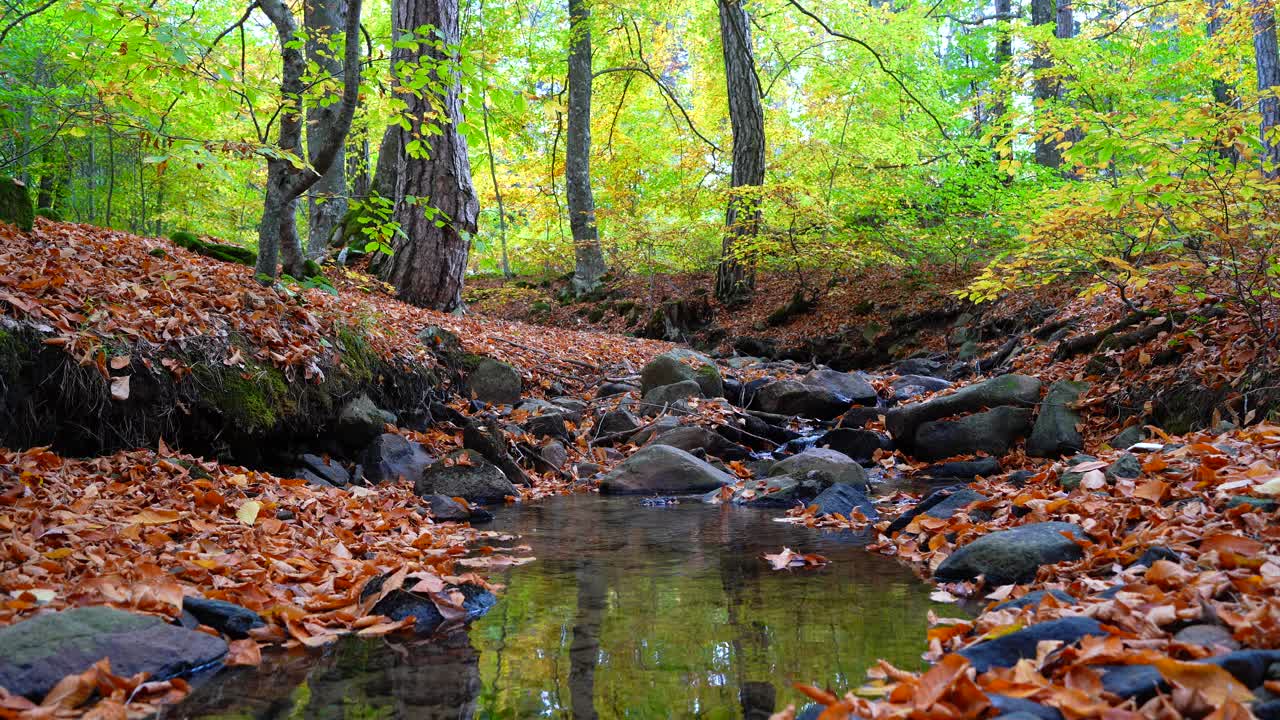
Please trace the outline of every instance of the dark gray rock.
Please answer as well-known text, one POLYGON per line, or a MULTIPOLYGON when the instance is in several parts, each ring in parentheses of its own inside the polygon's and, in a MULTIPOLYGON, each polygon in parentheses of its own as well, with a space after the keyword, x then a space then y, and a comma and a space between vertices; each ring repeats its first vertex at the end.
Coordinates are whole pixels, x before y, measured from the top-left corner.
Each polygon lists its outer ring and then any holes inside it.
POLYGON ((885 412, 879 408, 854 406, 843 414, 839 422, 840 426, 853 429, 862 428, 868 423, 876 421, 885 412))
POLYGON ((588 404, 576 398, 565 396, 552 397, 551 404, 558 409, 567 421, 575 423, 581 423, 587 409, 588 404))
POLYGON ((763 387, 755 394, 754 406, 762 411, 776 414, 819 419, 832 419, 839 416, 849 408, 850 403, 835 393, 824 388, 804 384, 794 380, 778 380, 763 387))
POLYGON ((702 493, 735 483, 735 478, 682 450, 664 445, 649 445, 640 450, 602 477, 599 491, 608 494, 657 494, 702 493))
POLYGON ((728 460, 741 460, 750 456, 748 452, 719 434, 697 425, 684 425, 664 432, 652 440, 652 444, 666 445, 690 452, 700 449, 713 456, 728 460))
POLYGON ((507 496, 518 496, 518 492, 501 470, 474 451, 463 449, 451 453, 445 458, 425 469, 415 484, 415 493, 421 496, 441 494, 451 497, 461 497, 471 502, 482 503, 502 503, 507 496))
POLYGON ((895 403, 903 403, 926 394, 951 387, 952 383, 944 379, 918 375, 905 375, 896 379, 891 383, 892 399, 895 403))
POLYGON ((1077 428, 1082 419, 1077 409, 1082 397, 1090 388, 1090 383, 1065 380, 1061 380, 1052 384, 1040 406, 1033 430, 1027 441, 1027 454, 1034 457, 1055 457, 1080 451, 1084 445, 1083 437, 1077 428))
MULTIPOLYGON (((789 476, 778 476, 746 481, 739 485, 734 486, 732 495, 727 500, 733 504, 755 507, 791 508, 800 505, 808 505, 830 484, 818 477, 800 478, 789 476)), ((704 501, 711 503, 720 501, 720 490, 713 490, 704 497, 704 501)))
POLYGON ((623 408, 609 412, 601 417, 598 427, 597 434, 601 436, 633 432, 639 428, 642 423, 631 413, 623 408))
POLYGON ((1102 673, 1102 684, 1105 691, 1122 698, 1135 698, 1140 706, 1161 690, 1168 691, 1168 686, 1155 666, 1145 665, 1122 665, 1120 666, 1101 666, 1097 668, 1102 673))
POLYGON ((1060 641, 1071 645, 1088 635, 1104 637, 1108 635, 1094 619, 1085 617, 1068 617, 1037 624, 995 639, 982 642, 959 651, 960 655, 967 658, 978 672, 986 672, 995 667, 1013 667, 1020 659, 1036 657, 1038 642, 1049 640, 1060 641))
POLYGON ((946 366, 942 362, 926 358, 909 358, 896 363, 894 366, 895 371, 901 375, 917 375, 933 377, 940 377, 946 366))
POLYGON ((1267 512, 1271 512, 1277 509, 1278 504, 1275 500, 1267 498, 1261 498, 1243 495, 1238 495, 1230 498, 1227 505, 1228 509, 1243 506, 1248 506, 1252 511, 1267 512))
POLYGON ((476 399, 487 403, 513 405, 519 401, 522 389, 522 380, 518 371, 510 365, 491 358, 484 358, 468 376, 467 385, 476 399))
POLYGON ((527 432, 535 437, 547 437, 564 438, 568 436, 564 413, 555 406, 548 403, 542 402, 536 406, 528 403, 521 404, 518 409, 523 409, 531 414, 520 422, 520 427, 527 432))
POLYGON ((114 674, 127 677, 144 672, 157 681, 189 673, 219 662, 227 653, 227 644, 223 639, 170 624, 155 616, 133 614, 106 607, 84 607, 39 615, 0 629, 0 687, 38 702, 64 677, 83 672, 103 658, 109 658, 114 674))
POLYGON ((969 504, 987 499, 987 497, 963 485, 956 485, 950 487, 938 489, 898 517, 888 526, 887 531, 890 535, 902 531, 917 517, 922 514, 941 519, 947 519, 969 504))
POLYGON ((596 393, 596 398, 602 398, 611 397, 639 390, 639 386, 627 383, 611 382, 606 382, 599 386, 596 393))
POLYGON ((815 442, 815 447, 832 449, 845 455, 861 463, 871 463, 876 450, 888 449, 893 445, 888 437, 880 433, 870 430, 850 428, 837 428, 826 433, 815 442))
POLYGON ((867 406, 875 406, 878 402, 878 395, 874 387, 861 374, 840 372, 829 368, 818 368, 808 373, 799 380, 803 384, 828 390, 845 401, 846 408, 849 404, 867 406))
POLYGON ((202 624, 213 628, 233 638, 239 639, 247 637, 250 630, 265 626, 265 621, 255 612, 236 604, 224 601, 191 596, 185 596, 183 600, 183 610, 193 616, 202 624))
MULTIPOLYGON (((430 634, 445 623, 445 619, 431 598, 423 594, 398 589, 390 592, 375 604, 371 610, 372 614, 384 615, 393 620, 401 620, 411 616, 415 618, 414 627, 415 633, 430 634)), ((465 621, 470 621, 487 613, 496 603, 496 597, 485 589, 475 585, 463 585, 456 588, 463 596, 463 607, 466 613, 465 621)))
POLYGON ((540 457, 551 466, 558 469, 564 466, 568 459, 568 455, 567 450, 563 443, 556 441, 552 441, 543 446, 540 450, 540 457))
POLYGON ((505 437, 502 431, 494 420, 483 420, 479 418, 467 418, 463 425, 463 447, 476 452, 501 470, 510 482, 527 486, 532 484, 532 480, 510 455, 505 437))
POLYGON ((996 711, 1000 713, 994 720, 1063 720, 1063 714, 1056 708, 1043 705, 1030 700, 994 693, 989 693, 988 697, 996 711))
POLYGON ((993 457, 986 457, 971 461, 958 461, 948 462, 927 466, 918 473, 921 477, 934 478, 951 478, 971 480, 975 478, 995 475, 1001 473, 1001 466, 999 460, 993 457))
POLYGON ((1065 489, 1070 491, 1079 487, 1085 473, 1072 471, 1072 468, 1088 463, 1097 462, 1097 458, 1093 456, 1084 454, 1077 454, 1065 461, 1066 468, 1059 479, 1059 484, 1065 489))
POLYGON ((1267 700, 1269 701, 1255 703, 1251 708, 1254 715, 1257 720, 1280 720, 1280 700, 1267 700))
POLYGON ((647 427, 638 431, 628 439, 628 442, 633 445, 641 446, 646 444, 656 436, 680 426, 679 418, 674 416, 669 415, 660 418, 647 427))
POLYGON ((416 481, 433 460, 423 445, 393 433, 384 433, 376 438, 365 450, 361 457, 366 480, 372 484, 397 480, 401 478, 416 481))
POLYGON ((1004 602, 994 607, 993 610, 1019 609, 1027 607, 1037 607, 1045 597, 1051 596, 1064 603, 1071 604, 1076 604, 1077 600, 1070 594, 1058 589, 1039 590, 1028 593, 1020 598, 1004 602))
POLYGON ((1105 471, 1105 476, 1109 482, 1114 483, 1116 479, 1120 478, 1129 479, 1135 479, 1140 477, 1142 473, 1142 463, 1137 457, 1129 453, 1125 453, 1118 457, 1105 471))
POLYGON ((681 406, 686 399, 703 397, 702 390, 696 381, 686 380, 672 384, 656 387, 646 392, 643 398, 641 412, 646 415, 656 415, 669 406, 681 406))
POLYGON ((313 475, 330 485, 339 487, 348 485, 351 481, 351 476, 345 468, 334 460, 311 454, 303 454, 300 458, 303 469, 310 471, 313 475))
POLYGON ((336 487, 323 478, 306 468, 301 468, 295 471, 295 476, 306 481, 310 486, 321 488, 331 488, 336 487))
POLYGON ((952 421, 939 420, 927 422, 919 426, 915 435, 913 452, 916 457, 926 460, 939 460, 954 456, 982 452, 995 456, 1004 455, 1018 438, 1025 436, 1032 426, 1032 413, 1030 409, 1005 406, 952 421))
POLYGON ((835 483, 820 493, 809 505, 817 505, 817 515, 838 514, 848 518, 855 507, 859 509, 865 517, 871 520, 879 519, 879 514, 874 504, 866 494, 856 486, 845 483, 835 483))
POLYGON ((1078 525, 1061 522, 1039 522, 988 534, 956 550, 939 565, 934 574, 935 579, 944 582, 971 580, 982 574, 989 585, 995 586, 1013 583, 1024 583, 1034 580, 1039 566, 1081 559, 1083 555, 1081 548, 1063 533, 1084 541, 1088 537, 1078 525))
POLYGON ((1132 564, 1133 566, 1140 565, 1149 567, 1159 560, 1166 560, 1176 563, 1181 563, 1182 559, 1181 555, 1175 551, 1167 547, 1161 546, 1154 546, 1149 548, 1136 560, 1132 564))
POLYGON ((1147 439, 1147 433, 1145 429, 1140 425, 1132 425, 1126 428, 1113 437, 1109 443, 1114 448, 1120 450, 1125 450, 1134 444, 1142 442, 1147 439))
POLYGON ((974 412, 989 407, 1008 406, 1030 407, 1038 403, 1041 386, 1040 380, 1029 376, 1012 374, 994 378, 965 387, 953 394, 893 409, 886 414, 886 425, 890 433, 899 444, 907 446, 914 441, 917 428, 924 423, 955 415, 974 412))
MULTIPOLYGON (((344 404, 339 413, 336 425, 336 432, 343 443, 353 448, 363 447, 383 432, 387 423, 394 424, 397 419, 395 415, 377 407, 367 395, 362 394, 344 404)), ((323 477, 324 473, 315 473, 323 477)))
POLYGON ((854 460, 843 454, 833 450, 818 448, 813 448, 784 459, 774 464, 768 472, 769 476, 789 475, 795 477, 807 477, 813 474, 825 480, 828 484, 845 483, 860 489, 867 488, 867 478, 865 470, 854 460))
POLYGON ((1240 643, 1235 640, 1231 632, 1222 626, 1207 624, 1194 624, 1177 631, 1173 638, 1177 642, 1208 647, 1222 646, 1228 650, 1240 650, 1240 643))
POLYGON ((645 365, 641 372, 641 394, 647 396, 653 389, 692 380, 699 385, 699 395, 706 397, 722 397, 724 393, 723 382, 718 368, 710 358, 692 351, 674 350, 658 356, 645 365), (687 359, 693 364, 683 361, 687 359))
POLYGON ((439 494, 423 495, 422 498, 429 509, 433 518, 438 521, 449 521, 458 522, 470 520, 471 514, 469 510, 449 496, 439 494))

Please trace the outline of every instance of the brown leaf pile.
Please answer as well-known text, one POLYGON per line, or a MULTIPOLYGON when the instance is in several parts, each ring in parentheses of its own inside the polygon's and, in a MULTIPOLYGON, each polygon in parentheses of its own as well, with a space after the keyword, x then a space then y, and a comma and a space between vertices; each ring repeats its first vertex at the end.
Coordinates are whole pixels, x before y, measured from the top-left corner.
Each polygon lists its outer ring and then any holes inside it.
MULTIPOLYGON (((1280 494, 1280 426, 1263 424, 1224 434, 1169 438, 1163 449, 1142 456, 1142 476, 1066 492, 1057 483, 1068 463, 1050 465, 1020 488, 998 478, 978 481, 972 486, 990 498, 967 508, 991 513, 991 520, 976 523, 965 510, 946 520, 921 515, 893 538, 882 535, 870 549, 899 557, 928 576, 951 552, 985 534, 1028 523, 1055 520, 1080 524, 1091 537, 1081 561, 1044 567, 1033 584, 993 588, 970 582, 945 584, 944 589, 955 597, 985 597, 990 604, 975 620, 937 619, 929 635, 930 655, 938 664, 921 676, 882 664, 870 685, 840 697, 809 689, 828 706, 826 717, 986 718, 989 692, 1027 698, 1059 709, 1068 718, 1249 718, 1243 703, 1252 696, 1222 668, 1189 662, 1216 653, 1209 648, 1175 642, 1170 630, 1180 623, 1197 622, 1222 624, 1243 647, 1280 648, 1280 531, 1267 512, 1245 505, 1228 508, 1230 499, 1242 493, 1270 497, 1280 494), (1044 621, 1077 614, 1092 617, 1111 633, 1107 638, 1086 638, 1078 648, 1047 644, 1035 659, 1025 659, 1014 667, 977 674, 955 650, 1044 621), (1097 665, 1154 664, 1175 689, 1140 706, 1102 692, 1097 665), (1061 589, 1076 598, 1072 603, 1048 597, 1032 608, 994 610, 995 605, 1038 589, 1061 589), (1150 567, 1129 565, 1151 546, 1164 546, 1182 555, 1183 561, 1158 560, 1150 567), (1118 584, 1124 588, 1110 600, 1096 595, 1118 584)), ((817 522, 808 523, 866 527, 865 521, 841 519, 817 522)))

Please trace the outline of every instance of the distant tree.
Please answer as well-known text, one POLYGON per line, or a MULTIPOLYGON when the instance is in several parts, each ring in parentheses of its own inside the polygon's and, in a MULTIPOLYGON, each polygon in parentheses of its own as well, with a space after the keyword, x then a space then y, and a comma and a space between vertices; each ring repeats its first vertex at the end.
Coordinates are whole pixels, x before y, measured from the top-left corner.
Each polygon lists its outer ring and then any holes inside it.
POLYGON ((1268 174, 1274 176, 1280 172, 1280 140, 1273 135, 1280 129, 1280 101, 1276 94, 1280 89, 1280 62, 1278 58, 1275 14, 1272 3, 1262 0, 1251 0, 1255 65, 1258 89, 1261 95, 1259 102, 1259 112, 1261 116, 1261 134, 1268 174))
MULTIPOLYGON (((754 62, 748 18, 738 0, 718 0, 720 36, 723 51, 729 110, 733 142, 730 189, 761 186, 764 180, 765 166, 765 141, 761 89, 754 62)), ((736 254, 739 239, 754 237, 760 228, 759 198, 749 193, 739 194, 731 190, 722 245, 721 259, 716 273, 715 294, 722 302, 731 304, 742 301, 752 292, 755 276, 736 254)))
MULTIPOLYGON (((1033 97, 1036 103, 1036 111, 1040 113, 1037 124, 1037 135, 1034 148, 1034 155, 1036 163, 1044 167, 1057 168, 1061 165, 1061 154, 1057 147, 1058 141, 1051 135, 1042 130, 1051 100, 1057 97, 1058 89, 1058 81, 1052 75, 1053 64, 1048 47, 1041 46, 1033 50, 1031 66, 1035 75, 1033 97)), ((1035 26, 1054 25, 1056 35, 1058 20, 1055 0, 1031 0, 1031 24, 1035 26)))

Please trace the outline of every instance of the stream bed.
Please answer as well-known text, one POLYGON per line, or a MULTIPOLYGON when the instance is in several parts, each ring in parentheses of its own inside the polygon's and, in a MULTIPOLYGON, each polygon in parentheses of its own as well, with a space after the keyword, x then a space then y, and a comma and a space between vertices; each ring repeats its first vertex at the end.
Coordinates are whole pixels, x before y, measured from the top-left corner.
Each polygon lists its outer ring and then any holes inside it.
POLYGON ((258 668, 229 669, 200 684, 185 702, 162 713, 164 718, 415 718, 767 718, 770 711, 806 701, 790 682, 845 688, 862 683, 865 671, 880 657, 906 669, 921 669, 929 610, 953 616, 959 609, 930 601, 931 588, 895 560, 865 552, 861 538, 848 533, 825 533, 773 521, 781 511, 705 505, 693 497, 668 507, 644 507, 638 497, 604 497, 590 493, 499 509, 490 529, 519 536, 513 543, 530 545, 537 561, 492 573, 490 580, 505 585, 496 607, 465 630, 432 639, 345 639, 320 653, 273 654, 258 668), (759 556, 785 548, 825 555, 831 564, 819 569, 774 572, 759 556))

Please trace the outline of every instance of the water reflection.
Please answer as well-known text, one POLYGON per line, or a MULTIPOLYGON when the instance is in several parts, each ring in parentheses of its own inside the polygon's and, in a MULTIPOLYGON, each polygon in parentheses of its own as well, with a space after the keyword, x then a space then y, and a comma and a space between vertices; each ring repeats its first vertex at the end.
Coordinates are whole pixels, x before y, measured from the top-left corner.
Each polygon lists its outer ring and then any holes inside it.
POLYGON ((845 688, 860 681, 877 656, 909 669, 921 666, 930 589, 893 561, 865 553, 854 537, 820 534, 771 521, 777 512, 707 507, 692 501, 670 508, 643 508, 636 499, 575 496, 501 511, 495 529, 514 532, 533 547, 539 561, 512 569, 495 579, 508 585, 497 606, 467 632, 432 641, 347 640, 320 656, 275 657, 260 670, 224 672, 165 717, 242 718, 561 718, 581 720, 624 718, 767 718, 772 710, 803 699, 790 685, 793 680, 845 688), (758 555, 787 547, 826 555, 833 563, 820 571, 772 572, 758 555))

